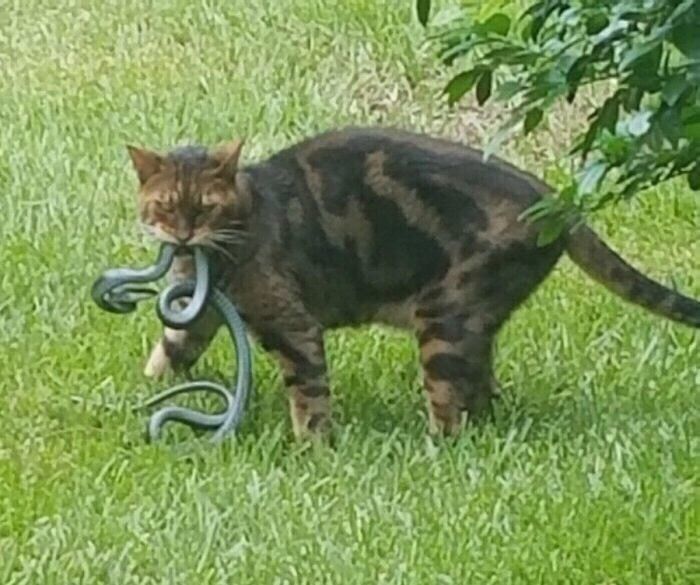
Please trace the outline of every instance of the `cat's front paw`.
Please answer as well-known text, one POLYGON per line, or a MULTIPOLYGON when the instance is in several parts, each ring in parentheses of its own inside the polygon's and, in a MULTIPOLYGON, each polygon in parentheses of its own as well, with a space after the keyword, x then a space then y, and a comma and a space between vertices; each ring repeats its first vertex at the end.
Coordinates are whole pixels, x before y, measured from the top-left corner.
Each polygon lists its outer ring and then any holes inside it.
POLYGON ((161 378, 172 367, 170 359, 167 355, 164 348, 163 342, 159 341, 152 351, 144 369, 144 376, 151 378, 161 378))

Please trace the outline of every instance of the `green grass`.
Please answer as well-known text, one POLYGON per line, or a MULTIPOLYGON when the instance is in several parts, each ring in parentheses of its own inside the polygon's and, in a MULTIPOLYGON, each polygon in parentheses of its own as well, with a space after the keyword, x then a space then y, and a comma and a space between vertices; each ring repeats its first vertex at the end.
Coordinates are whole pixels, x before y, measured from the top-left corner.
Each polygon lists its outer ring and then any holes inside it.
MULTIPOLYGON (((0 583, 480 583, 553 583, 606 584, 689 583, 700 574, 700 510, 697 480, 699 436, 700 337, 625 304, 584 278, 567 260, 509 324, 499 340, 498 374, 507 392, 495 423, 471 430, 455 444, 433 445, 428 439, 415 350, 408 336, 376 328, 333 333, 328 341, 339 433, 337 449, 303 453, 291 439, 284 395, 276 367, 261 351, 256 354, 257 393, 240 438, 220 448, 190 441, 186 452, 174 446, 191 435, 177 430, 164 445, 150 446, 143 442, 144 418, 128 409, 161 387, 142 378, 142 364, 159 329, 154 313, 145 309, 127 318, 101 313, 88 299, 91 280, 107 266, 149 264, 155 249, 135 229, 135 180, 126 160, 125 142, 160 147, 188 140, 212 143, 245 135, 248 159, 263 156, 304 135, 346 122, 392 124, 476 142, 493 128, 499 114, 466 107, 450 112, 437 94, 446 75, 437 66, 407 3, 387 0, 139 1, 7 2, 0 5, 0 377, 0 583)), ((670 186, 597 218, 596 227, 628 258, 657 278, 700 297, 700 201, 681 186, 670 186)), ((555 133, 511 149, 510 158, 543 174, 561 156, 562 118, 555 133)), ((202 375, 228 375, 230 359, 223 336, 197 369, 202 375)))

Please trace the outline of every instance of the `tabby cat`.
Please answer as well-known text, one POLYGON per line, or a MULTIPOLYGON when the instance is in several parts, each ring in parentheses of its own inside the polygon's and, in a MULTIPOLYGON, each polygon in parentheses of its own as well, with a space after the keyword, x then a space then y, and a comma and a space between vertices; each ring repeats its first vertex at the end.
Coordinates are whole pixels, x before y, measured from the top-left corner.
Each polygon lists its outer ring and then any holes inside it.
MULTIPOLYGON (((519 220, 521 214, 550 190, 546 184, 496 158, 484 163, 481 153, 455 143, 398 130, 353 128, 325 133, 282 150, 264 162, 240 167, 241 141, 211 150, 201 147, 181 147, 165 155, 129 146, 129 151, 140 181, 140 220, 157 239, 178 244, 195 244, 211 247, 225 268, 223 286, 264 348, 278 357, 289 393, 293 429, 298 438, 324 436, 330 427, 330 396, 323 339, 325 329, 377 321, 414 330, 419 344, 432 433, 456 434, 466 419, 488 411, 496 387, 492 374, 492 348, 495 335, 514 309, 543 281, 564 251, 592 277, 625 299, 670 319, 700 328, 700 304, 645 277, 613 252, 586 226, 571 229, 548 246, 537 246, 538 226, 519 220)), ((188 368, 197 360, 220 326, 213 314, 205 314, 187 331, 166 330, 146 364, 147 376, 159 376, 169 368, 188 368)), ((191 256, 181 255, 171 277, 179 280, 192 274, 191 256)))

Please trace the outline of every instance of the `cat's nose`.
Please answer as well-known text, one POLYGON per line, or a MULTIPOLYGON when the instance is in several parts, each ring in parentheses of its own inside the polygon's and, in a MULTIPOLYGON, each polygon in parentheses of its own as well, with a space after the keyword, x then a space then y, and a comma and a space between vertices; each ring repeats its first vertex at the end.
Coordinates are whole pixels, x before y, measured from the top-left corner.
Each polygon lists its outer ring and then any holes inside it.
POLYGON ((177 239, 180 244, 185 244, 192 238, 193 234, 193 230, 190 228, 181 228, 176 231, 175 235, 177 239))

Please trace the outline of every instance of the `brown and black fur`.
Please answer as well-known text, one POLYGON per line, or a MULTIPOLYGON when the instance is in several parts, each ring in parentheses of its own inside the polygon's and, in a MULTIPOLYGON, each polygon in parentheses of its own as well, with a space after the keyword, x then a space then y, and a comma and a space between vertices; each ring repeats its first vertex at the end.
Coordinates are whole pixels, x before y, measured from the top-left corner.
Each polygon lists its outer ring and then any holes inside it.
MULTIPOLYGON (((396 130, 350 129, 319 135, 286 149, 261 163, 239 167, 240 142, 216 152, 193 148, 175 151, 165 158, 139 149, 130 150, 141 179, 142 220, 172 240, 180 224, 179 242, 196 241, 199 221, 198 202, 214 180, 224 192, 209 224, 236 225, 237 239, 212 244, 224 249, 221 256, 227 266, 225 288, 264 347, 278 357, 289 392, 294 433, 300 437, 322 435, 330 424, 330 395, 323 341, 325 329, 378 321, 413 330, 419 344, 432 432, 454 434, 460 429, 465 414, 475 417, 488 409, 493 396, 492 353, 494 337, 508 317, 543 281, 564 251, 591 276, 622 297, 670 319, 700 328, 700 304, 647 279, 613 252, 585 225, 540 248, 537 244, 537 226, 518 220, 519 216, 551 189, 528 174, 496 159, 485 164, 480 153, 455 143, 396 130), (171 219, 143 209, 158 204, 167 192, 171 219)), ((147 374, 158 375, 167 367, 188 367, 197 359, 217 330, 218 322, 209 315, 186 332, 167 331, 148 362, 147 374)), ((183 257, 176 278, 186 276, 191 269, 183 257)))

